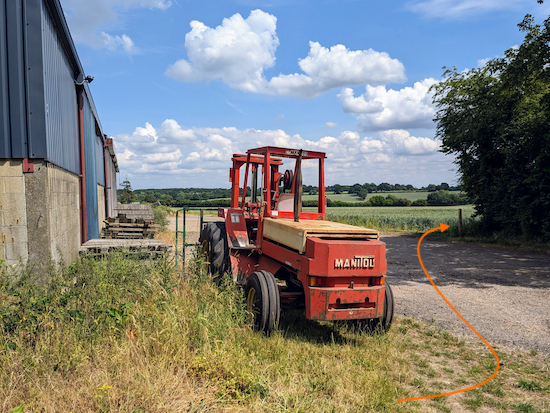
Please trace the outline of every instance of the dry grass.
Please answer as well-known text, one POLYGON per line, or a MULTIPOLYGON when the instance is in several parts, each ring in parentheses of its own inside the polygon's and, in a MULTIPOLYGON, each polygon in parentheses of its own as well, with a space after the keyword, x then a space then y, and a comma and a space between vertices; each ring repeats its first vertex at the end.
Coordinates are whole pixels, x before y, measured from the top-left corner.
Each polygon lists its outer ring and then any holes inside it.
POLYGON ((385 412, 515 411, 540 413, 550 410, 550 383, 548 359, 534 353, 500 353, 504 364, 497 378, 478 390, 441 399, 399 403, 397 399, 454 390, 481 381, 491 374, 494 364, 487 350, 467 343, 429 325, 398 317, 388 335, 359 333, 352 325, 314 322, 304 319, 300 312, 286 312, 282 318, 280 330, 268 337, 252 331, 240 290, 230 283, 218 287, 202 274, 185 280, 176 273, 170 260, 133 260, 113 254, 100 262, 85 258, 68 268, 57 270, 51 286, 43 291, 33 287, 27 274, 18 283, 5 270, 0 280, 1 321, 0 352, 0 411, 4 411, 75 412, 385 412))

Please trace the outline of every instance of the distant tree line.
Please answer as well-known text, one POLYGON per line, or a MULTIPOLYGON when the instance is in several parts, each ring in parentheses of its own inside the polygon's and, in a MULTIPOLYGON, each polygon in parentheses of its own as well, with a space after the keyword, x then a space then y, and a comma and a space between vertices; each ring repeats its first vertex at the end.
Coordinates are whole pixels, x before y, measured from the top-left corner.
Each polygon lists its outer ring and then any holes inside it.
MULTIPOLYGON (((469 197, 464 193, 457 194, 444 190, 441 190, 428 194, 427 199, 419 199, 414 201, 404 198, 398 197, 392 194, 388 194, 387 196, 379 195, 372 196, 369 200, 361 202, 346 202, 338 200, 332 200, 327 197, 327 207, 367 207, 390 206, 442 206, 465 205, 471 203, 469 197)), ((314 207, 318 205, 317 200, 304 200, 302 204, 306 207, 314 207)))
POLYGON ((158 203, 169 206, 186 206, 204 201, 216 199, 230 198, 231 194, 230 189, 218 188, 209 189, 201 188, 180 188, 158 189, 137 189, 132 192, 132 196, 128 196, 128 190, 129 182, 126 180, 122 190, 118 190, 119 200, 123 203, 132 202, 149 203, 153 204, 158 203))
MULTIPOLYGON (((423 191, 434 192, 442 190, 449 191, 460 191, 461 187, 457 186, 452 187, 446 183, 442 183, 439 185, 431 184, 425 187, 420 188, 416 188, 412 185, 392 184, 385 182, 378 185, 374 183, 366 183, 362 185, 358 183, 350 186, 337 184, 326 188, 327 191, 331 191, 337 194, 347 193, 354 194, 363 199, 367 198, 368 194, 379 192, 404 191, 423 191)), ((305 188, 303 192, 307 192, 305 188)))
MULTIPOLYGON (((431 184, 422 188, 416 188, 411 185, 406 185, 383 183, 379 185, 371 183, 367 184, 343 185, 337 184, 326 187, 326 191, 336 194, 348 193, 356 195, 366 201, 360 202, 349 202, 327 199, 327 206, 331 207, 386 206, 430 206, 463 205, 471 202, 465 193, 451 193, 460 189, 459 187, 451 187, 445 183, 438 185, 431 184), (382 193, 391 191, 429 191, 428 198, 414 201, 391 194, 385 195, 374 195, 369 200, 365 200, 369 193, 382 193)), ((142 203, 159 204, 176 207, 226 207, 230 205, 231 189, 216 188, 212 189, 194 188, 148 189, 132 190, 130 182, 126 179, 121 185, 122 189, 118 190, 119 202, 124 203, 137 202, 142 203)), ((303 192, 310 195, 318 195, 318 186, 303 185, 303 192)), ((317 206, 317 200, 303 200, 304 206, 317 206)), ((251 189, 247 186, 247 196, 251 194, 251 189)), ((242 195, 242 187, 239 194, 242 195)), ((261 193, 260 187, 257 193, 261 193)))

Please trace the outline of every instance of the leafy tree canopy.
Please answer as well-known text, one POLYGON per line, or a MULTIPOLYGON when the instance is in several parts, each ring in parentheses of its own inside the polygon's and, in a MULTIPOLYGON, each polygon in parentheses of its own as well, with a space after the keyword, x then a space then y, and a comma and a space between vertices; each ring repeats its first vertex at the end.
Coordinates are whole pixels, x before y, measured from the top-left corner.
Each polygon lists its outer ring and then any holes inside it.
POLYGON ((462 190, 466 191, 473 201, 486 229, 492 232, 504 231, 509 234, 539 237, 546 240, 550 239, 550 115, 550 17, 539 26, 528 14, 518 26, 526 35, 520 47, 507 50, 504 57, 491 60, 484 67, 460 72, 455 68, 447 70, 444 74, 445 80, 435 86, 434 103, 439 107, 435 119, 437 123, 437 134, 442 140, 442 152, 455 155, 461 178, 462 190))

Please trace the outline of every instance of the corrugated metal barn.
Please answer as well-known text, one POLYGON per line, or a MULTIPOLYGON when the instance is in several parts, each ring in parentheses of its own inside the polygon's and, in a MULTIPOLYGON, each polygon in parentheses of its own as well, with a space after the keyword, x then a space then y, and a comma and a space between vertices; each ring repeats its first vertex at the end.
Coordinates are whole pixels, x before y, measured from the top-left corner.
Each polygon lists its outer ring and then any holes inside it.
POLYGON ((0 255, 0 259, 9 264, 29 263, 38 271, 52 259, 56 261, 63 258, 67 263, 76 259, 81 244, 92 238, 98 238, 103 220, 115 214, 117 162, 112 143, 103 132, 88 84, 92 78, 86 77, 67 26, 59 0, 0 0, 0 255))

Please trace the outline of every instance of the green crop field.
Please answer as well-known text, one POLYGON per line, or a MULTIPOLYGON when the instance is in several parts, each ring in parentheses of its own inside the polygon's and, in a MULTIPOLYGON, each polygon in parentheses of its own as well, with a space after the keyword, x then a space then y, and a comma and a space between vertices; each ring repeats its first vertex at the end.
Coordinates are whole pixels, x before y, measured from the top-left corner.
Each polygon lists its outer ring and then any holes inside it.
MULTIPOLYGON (((344 194, 335 194, 331 192, 327 192, 326 194, 326 198, 333 200, 331 201, 353 202, 361 202, 364 200, 363 199, 354 194, 342 193, 344 194)), ((318 195, 312 195, 304 194, 303 196, 303 200, 318 200, 318 195)))
MULTIPOLYGON (((404 198, 413 201, 420 199, 427 199, 427 197, 430 192, 424 191, 405 191, 401 192, 397 191, 395 192, 376 192, 368 194, 367 200, 375 196, 381 196, 386 197, 389 195, 393 195, 399 198, 404 198)), ((354 202, 362 202, 363 199, 354 194, 342 193, 344 194, 335 194, 327 191, 326 197, 333 201, 354 202)), ((303 197, 304 200, 317 200, 319 196, 315 195, 310 195, 304 194, 303 197)), ((460 194, 460 192, 452 192, 456 194, 460 194)))
MULTIPOLYGON (((465 206, 429 207, 337 207, 327 208, 327 219, 348 224, 386 230, 421 231, 425 231, 438 226, 441 222, 450 225, 458 225, 458 209, 462 209, 463 223, 470 222, 475 211, 472 205, 465 206)), ((316 208, 304 208, 305 211, 316 211, 316 208)))

